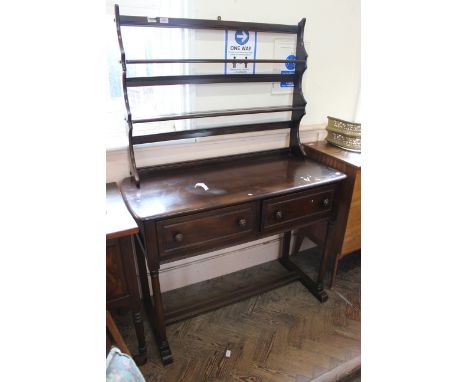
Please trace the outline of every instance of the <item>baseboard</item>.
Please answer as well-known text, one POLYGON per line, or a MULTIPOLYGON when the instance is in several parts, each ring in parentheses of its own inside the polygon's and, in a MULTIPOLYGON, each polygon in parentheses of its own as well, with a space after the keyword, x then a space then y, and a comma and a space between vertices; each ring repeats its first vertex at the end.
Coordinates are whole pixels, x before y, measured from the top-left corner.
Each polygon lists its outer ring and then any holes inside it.
POLYGON ((317 377, 309 382, 354 382, 355 379, 360 377, 361 369, 361 357, 360 355, 356 357, 341 364, 335 368, 317 377))
MULTIPOLYGON (((160 281, 161 291, 165 292, 221 276, 268 262, 277 259, 280 253, 282 235, 275 235, 266 238, 220 250, 181 260, 162 265, 160 272, 160 281)), ((316 245, 308 240, 304 240, 301 249, 306 249, 314 247, 316 245)), ((292 238, 294 244, 295 236, 293 233, 292 238)))
MULTIPOLYGON (((269 150, 288 147, 289 143, 289 130, 277 130, 237 134, 222 136, 206 137, 194 139, 185 139, 180 141, 160 142, 156 144, 139 146, 134 149, 138 166, 154 165, 206 158, 269 150)), ((119 182, 129 175, 129 167, 127 146, 106 150, 106 182, 119 182)), ((302 142, 308 142, 326 137, 325 125, 321 124, 302 126, 300 133, 302 142)))

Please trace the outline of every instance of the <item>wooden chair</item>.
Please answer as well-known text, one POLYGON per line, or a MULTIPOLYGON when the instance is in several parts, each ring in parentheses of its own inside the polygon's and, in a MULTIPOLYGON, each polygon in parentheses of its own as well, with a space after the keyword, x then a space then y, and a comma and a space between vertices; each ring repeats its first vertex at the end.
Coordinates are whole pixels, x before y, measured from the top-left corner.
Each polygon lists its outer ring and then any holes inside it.
POLYGON ((112 317, 109 311, 106 309, 106 353, 109 353, 112 344, 115 344, 122 352, 127 354, 131 356, 131 354, 123 338, 112 317))

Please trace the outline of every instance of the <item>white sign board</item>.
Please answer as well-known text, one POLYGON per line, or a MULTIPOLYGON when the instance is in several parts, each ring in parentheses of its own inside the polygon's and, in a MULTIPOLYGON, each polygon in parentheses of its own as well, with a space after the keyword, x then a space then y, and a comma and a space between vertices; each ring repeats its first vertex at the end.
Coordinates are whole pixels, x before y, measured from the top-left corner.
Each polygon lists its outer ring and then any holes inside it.
POLYGON ((255 63, 248 63, 246 62, 242 63, 242 60, 254 60, 256 57, 257 32, 251 32, 244 30, 238 30, 234 31, 225 31, 225 59, 239 60, 239 62, 231 63, 225 63, 224 74, 255 74, 255 63))
MULTIPOLYGON (((295 53, 296 47, 296 40, 275 39, 274 54, 274 58, 280 60, 292 60, 296 59, 295 53)), ((294 86, 293 82, 279 82, 273 84, 272 94, 283 94, 292 93, 294 86)), ((295 69, 295 63, 282 63, 275 66, 275 72, 279 74, 290 74, 294 73, 295 69)))

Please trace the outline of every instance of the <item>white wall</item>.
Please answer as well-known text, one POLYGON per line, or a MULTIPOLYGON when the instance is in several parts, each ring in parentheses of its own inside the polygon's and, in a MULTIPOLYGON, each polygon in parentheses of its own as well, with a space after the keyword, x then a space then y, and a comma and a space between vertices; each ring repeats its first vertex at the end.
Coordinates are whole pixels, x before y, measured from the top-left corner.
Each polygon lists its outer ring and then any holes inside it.
MULTIPOLYGON (((291 0, 287 2, 260 0, 255 1, 239 0, 199 0, 186 2, 185 14, 172 14, 168 16, 215 19, 219 16, 224 20, 229 20, 289 24, 297 24, 304 16, 307 20, 305 30, 305 40, 308 53, 308 68, 304 76, 304 94, 307 101, 307 113, 301 124, 301 138, 303 142, 325 138, 324 128, 327 115, 354 121, 358 108, 360 85, 360 0, 291 0)), ((161 276, 161 286, 164 291, 228 273, 279 257, 279 235, 263 240, 207 254, 165 266, 161 276)), ((180 143, 166 143, 137 149, 136 154, 139 165, 163 163, 286 147, 288 140, 287 132, 280 130, 258 134, 237 134, 233 136, 190 139, 180 143)), ((208 110, 249 106, 279 105, 288 103, 289 96, 271 94, 271 84, 240 85, 218 84, 211 87, 206 85, 195 87, 190 93, 192 110, 208 110)), ((222 32, 190 32, 191 57, 218 58, 222 57, 224 42, 222 32)), ((126 148, 118 147, 107 151, 107 181, 119 181, 128 175, 128 166, 126 148)), ((268 58, 273 53, 274 39, 287 36, 275 36, 259 33, 257 58, 268 58)), ((197 72, 205 70, 197 66, 190 69, 197 72)), ((209 125, 210 121, 205 120, 200 123, 209 125)))
POLYGON ((326 116, 330 115, 347 120, 354 120, 358 94, 360 90, 360 0, 291 0, 287 1, 257 0, 226 0, 222 1, 210 0, 189 1, 189 17, 211 19, 215 19, 220 16, 225 20, 248 21, 257 22, 287 24, 296 24, 303 18, 307 18, 304 37, 308 54, 308 67, 304 77, 304 87, 305 97, 308 102, 307 114, 303 119, 303 125, 318 124, 326 122, 326 116))

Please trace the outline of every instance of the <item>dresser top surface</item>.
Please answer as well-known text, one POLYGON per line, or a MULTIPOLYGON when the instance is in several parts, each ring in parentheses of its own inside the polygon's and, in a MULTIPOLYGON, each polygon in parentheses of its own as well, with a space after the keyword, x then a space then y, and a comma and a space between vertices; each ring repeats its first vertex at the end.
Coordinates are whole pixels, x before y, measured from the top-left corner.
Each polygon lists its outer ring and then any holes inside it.
POLYGON ((144 220, 157 219, 252 201, 272 196, 282 195, 291 192, 298 191, 338 181, 344 179, 346 175, 336 170, 307 159, 298 158, 292 155, 275 155, 271 154, 255 158, 245 158, 219 163, 209 163, 190 168, 182 168, 164 172, 141 180, 140 188, 129 178, 124 179, 121 185, 122 194, 129 208, 137 219, 144 220))
POLYGON ((361 167, 361 153, 348 151, 340 148, 329 143, 325 141, 317 141, 319 142, 305 143, 303 145, 306 150, 311 149, 315 150, 319 152, 333 157, 346 163, 359 168, 361 167))
POLYGON ((108 183, 106 186, 106 239, 111 239, 130 235, 138 232, 138 227, 135 221, 129 212, 122 198, 122 196, 118 188, 116 183, 108 183))

